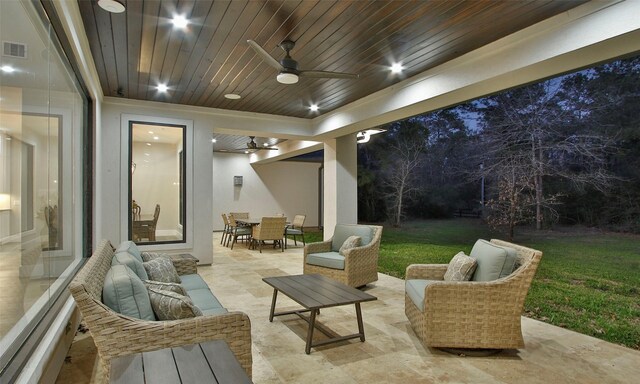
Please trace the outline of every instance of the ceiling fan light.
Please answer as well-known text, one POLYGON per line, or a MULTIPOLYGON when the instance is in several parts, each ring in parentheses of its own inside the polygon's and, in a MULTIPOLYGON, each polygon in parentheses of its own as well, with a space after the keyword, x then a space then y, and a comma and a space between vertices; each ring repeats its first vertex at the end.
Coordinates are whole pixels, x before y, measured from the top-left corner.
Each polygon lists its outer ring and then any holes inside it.
POLYGON ((125 11, 125 7, 121 2, 114 0, 99 0, 98 5, 103 9, 109 12, 114 13, 121 13, 125 11))
POLYGON ((277 80, 279 83, 286 84, 293 84, 297 83, 299 79, 298 75, 297 75, 293 73, 282 72, 277 75, 277 80))

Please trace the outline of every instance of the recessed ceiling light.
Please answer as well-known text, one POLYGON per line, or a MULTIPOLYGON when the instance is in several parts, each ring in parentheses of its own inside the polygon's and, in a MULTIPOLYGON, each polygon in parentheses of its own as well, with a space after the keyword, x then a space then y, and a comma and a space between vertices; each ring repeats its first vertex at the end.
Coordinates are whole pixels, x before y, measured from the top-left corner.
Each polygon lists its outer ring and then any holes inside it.
POLYGON ((310 108, 309 106, 310 111, 314 112, 318 111, 318 105, 314 104, 312 104, 311 106, 310 104, 310 108))
POLYGON ((159 140, 159 137, 158 136, 154 136, 153 139, 155 140, 159 140))
POLYGON ((401 63, 394 63, 390 68, 391 72, 397 74, 402 72, 404 68, 403 67, 401 63))
POLYGON ((244 151, 245 154, 249 154, 249 151, 247 150, 244 151))
POLYGON ((162 93, 166 93, 168 89, 168 86, 165 84, 163 83, 161 83, 156 86, 158 92, 162 93))
POLYGON ((174 15, 174 16, 171 21, 176 28, 185 29, 189 23, 189 21, 182 15, 174 15))
POLYGON ((264 144, 263 142, 263 146, 265 147, 268 147, 269 145, 269 144, 265 142, 264 144))
POLYGON ((237 94, 229 93, 230 94, 225 94, 224 97, 228 99, 235 100, 240 99, 241 97, 241 96, 237 94))
POLYGON ((8 73, 12 73, 16 71, 12 66, 7 65, 3 65, 0 69, 3 72, 8 73))
POLYGON ((114 13, 121 13, 125 11, 125 6, 121 3, 119 1, 113 0, 99 0, 98 5, 103 9, 109 12, 114 13))
POLYGON ((214 138, 210 141, 213 143, 216 143, 217 141, 218 140, 214 138))
POLYGON ((147 142, 146 144, 147 146, 151 146, 152 144, 147 142))

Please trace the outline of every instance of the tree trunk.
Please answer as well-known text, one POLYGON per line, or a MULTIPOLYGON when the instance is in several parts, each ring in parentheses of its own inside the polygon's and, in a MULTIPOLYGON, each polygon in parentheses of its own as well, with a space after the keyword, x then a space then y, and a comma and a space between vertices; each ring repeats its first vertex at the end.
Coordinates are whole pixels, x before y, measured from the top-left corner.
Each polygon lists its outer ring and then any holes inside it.
POLYGON ((400 187, 399 195, 397 201, 398 201, 396 209, 396 215, 395 226, 400 228, 401 222, 402 202, 404 191, 404 181, 400 187))
POLYGON ((541 231, 543 222, 543 209, 542 205, 543 201, 543 186, 542 177, 543 157, 543 153, 542 148, 541 141, 542 140, 538 139, 538 147, 537 151, 538 159, 538 166, 534 168, 536 170, 535 181, 535 186, 536 192, 535 196, 536 202, 536 229, 541 231))

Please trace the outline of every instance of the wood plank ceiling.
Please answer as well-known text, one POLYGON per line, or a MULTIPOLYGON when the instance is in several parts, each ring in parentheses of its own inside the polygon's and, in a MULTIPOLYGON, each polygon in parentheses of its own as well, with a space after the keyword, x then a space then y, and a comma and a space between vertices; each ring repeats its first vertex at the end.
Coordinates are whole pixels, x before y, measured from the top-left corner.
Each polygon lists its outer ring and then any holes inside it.
POLYGON ((332 110, 538 22, 586 2, 581 0, 545 1, 483 0, 382 1, 276 0, 265 1, 123 0, 127 10, 121 14, 108 13, 99 7, 96 1, 78 0, 79 6, 104 94, 129 98, 309 118, 332 110), (302 78, 296 85, 284 85, 276 82, 277 70, 264 63, 247 44, 248 39, 254 40, 279 61, 285 54, 277 45, 286 38, 297 42, 290 54, 304 69, 359 73, 359 80, 302 78), (174 28, 170 20, 176 14, 184 15, 190 22, 186 30, 174 28), (405 70, 399 75, 392 74, 388 68, 393 62, 400 62, 405 70), (157 93, 156 85, 165 82, 170 90, 165 94, 157 93), (242 95, 240 100, 228 100, 223 96, 229 93, 242 95), (319 112, 311 112, 308 108, 312 103, 319 106, 319 112))

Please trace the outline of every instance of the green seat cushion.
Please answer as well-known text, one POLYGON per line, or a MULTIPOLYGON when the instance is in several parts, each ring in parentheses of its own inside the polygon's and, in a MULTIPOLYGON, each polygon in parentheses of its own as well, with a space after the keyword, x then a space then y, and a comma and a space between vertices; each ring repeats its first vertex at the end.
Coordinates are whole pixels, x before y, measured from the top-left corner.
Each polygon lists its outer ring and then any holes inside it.
POLYGON ((237 229, 232 231, 232 233, 239 236, 242 235, 249 235, 253 232, 252 231, 250 227, 237 227, 237 229))
POLYGON ((344 270, 344 263, 345 257, 341 255, 337 252, 325 252, 323 253, 315 253, 307 255, 306 263, 312 265, 335 269, 344 270))
POLYGON ((125 265, 113 265, 107 273, 103 287, 103 303, 116 312, 128 316, 146 320, 156 320, 151 304, 147 288, 135 272, 125 265))
POLYGON ((181 275, 180 277, 181 281, 181 285, 185 288, 187 292, 198 289, 209 289, 208 285, 204 281, 200 275, 196 274, 190 274, 188 275, 181 275))
POLYGON ((370 226, 363 225, 336 224, 335 229, 332 240, 332 244, 331 251, 338 252, 345 241, 348 237, 353 236, 359 236, 361 239, 361 245, 363 246, 367 245, 372 241, 373 237, 373 232, 370 226))
POLYGON ((135 256, 127 252, 122 251, 115 254, 112 260, 112 266, 117 265, 125 265, 135 272, 141 280, 150 280, 142 262, 138 260, 135 256))
POLYGON ((207 316, 208 315, 218 315, 228 313, 228 311, 224 308, 216 308, 212 309, 202 310, 203 315, 207 316))
POLYGON ((420 311, 424 312, 424 306, 425 290, 427 286, 439 281, 437 280, 410 279, 405 281, 405 291, 414 304, 420 309, 420 311))
POLYGON ((485 240, 479 239, 474 245, 469 256, 477 260, 477 266, 471 281, 492 281, 508 275, 513 271, 517 255, 515 250, 511 249, 512 251, 510 256, 506 248, 496 245, 485 240))
POLYGON ((196 306, 202 310, 223 308, 222 304, 221 304, 208 288, 192 290, 187 291, 188 295, 196 306))
POLYGON ((142 263, 144 261, 142 257, 141 252, 137 246, 133 241, 123 241, 123 242, 119 244, 115 251, 115 253, 122 252, 126 252, 130 254, 136 258, 136 259, 142 263))
POLYGON ((286 230, 286 234, 289 235, 301 235, 303 233, 302 230, 298 229, 288 228, 286 230))

